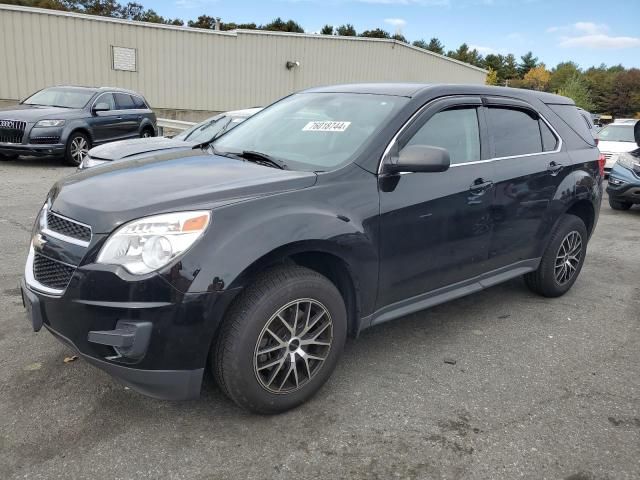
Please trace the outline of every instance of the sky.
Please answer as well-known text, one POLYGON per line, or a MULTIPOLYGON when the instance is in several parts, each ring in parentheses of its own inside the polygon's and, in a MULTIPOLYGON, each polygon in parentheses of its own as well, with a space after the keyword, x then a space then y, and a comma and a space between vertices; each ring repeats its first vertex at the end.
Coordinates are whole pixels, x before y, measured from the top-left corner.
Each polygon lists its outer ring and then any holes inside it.
POLYGON ((491 53, 513 53, 518 57, 531 50, 549 69, 562 61, 574 61, 584 68, 603 63, 610 65, 622 64, 626 67, 640 67, 640 0, 374 0, 143 0, 139 2, 166 17, 188 20, 203 14, 220 17, 227 22, 264 24, 277 17, 296 20, 308 32, 318 32, 324 24, 336 25, 352 23, 358 32, 369 29, 382 28, 392 33, 400 32, 410 41, 437 37, 444 43, 447 50, 456 48, 464 42, 477 49, 484 55, 491 53))

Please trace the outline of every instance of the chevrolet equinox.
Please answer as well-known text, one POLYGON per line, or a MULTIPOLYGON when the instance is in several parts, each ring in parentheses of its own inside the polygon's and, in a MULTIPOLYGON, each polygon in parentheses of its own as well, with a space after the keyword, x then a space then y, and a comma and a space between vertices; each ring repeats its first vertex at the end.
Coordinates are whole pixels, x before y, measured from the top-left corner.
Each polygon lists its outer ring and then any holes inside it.
POLYGON ((159 154, 80 172, 57 182, 50 191, 35 223, 22 285, 24 303, 35 332, 43 326, 87 360, 142 393, 166 400, 198 397, 205 368, 209 366, 222 390, 238 405, 258 413, 277 413, 295 407, 311 397, 330 378, 347 339, 365 329, 521 276, 532 291, 549 298, 566 294, 579 276, 601 204, 604 161, 588 128, 571 99, 549 94, 506 88, 462 85, 358 84, 309 89, 280 100, 211 143, 198 144, 191 150, 159 154))

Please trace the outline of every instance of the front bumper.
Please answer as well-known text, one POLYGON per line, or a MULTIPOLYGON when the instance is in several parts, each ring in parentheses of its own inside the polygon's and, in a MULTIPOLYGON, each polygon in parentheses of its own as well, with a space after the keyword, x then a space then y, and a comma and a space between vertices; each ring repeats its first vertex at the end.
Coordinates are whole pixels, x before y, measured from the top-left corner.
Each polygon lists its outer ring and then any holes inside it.
MULTIPOLYGON (((198 397, 211 343, 220 321, 228 304, 234 295, 233 291, 190 294, 179 294, 174 290, 168 301, 116 301, 84 300, 76 296, 77 289, 68 289, 62 296, 56 297, 37 291, 26 283, 23 278, 21 285, 24 302, 35 332, 43 326, 59 340, 74 350, 89 363, 105 371, 126 385, 139 392, 159 399, 182 400, 198 397), (131 356, 127 356, 127 352, 103 341, 106 333, 117 332, 123 321, 138 324, 150 324, 150 335, 142 350, 131 356)), ((158 276, 146 286, 158 289, 158 282, 167 283, 158 276)), ((109 291, 109 285, 103 285, 105 293, 109 291)))
POLYGON ((13 155, 38 156, 60 155, 64 153, 65 149, 65 144, 28 144, 6 143, 0 143, 0 154, 13 155))
POLYGON ((612 169, 609 176, 609 182, 606 189, 609 196, 614 199, 620 201, 632 203, 640 203, 640 177, 628 169, 619 165, 615 165, 612 169))

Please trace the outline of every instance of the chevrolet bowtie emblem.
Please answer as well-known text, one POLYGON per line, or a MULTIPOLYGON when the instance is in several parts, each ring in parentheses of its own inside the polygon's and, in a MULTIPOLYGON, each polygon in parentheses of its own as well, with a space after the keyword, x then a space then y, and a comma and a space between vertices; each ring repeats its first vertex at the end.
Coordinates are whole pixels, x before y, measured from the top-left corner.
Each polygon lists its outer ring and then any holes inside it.
POLYGON ((32 239, 32 242, 34 249, 41 250, 42 250, 47 241, 42 235, 38 233, 38 234, 34 235, 32 239))

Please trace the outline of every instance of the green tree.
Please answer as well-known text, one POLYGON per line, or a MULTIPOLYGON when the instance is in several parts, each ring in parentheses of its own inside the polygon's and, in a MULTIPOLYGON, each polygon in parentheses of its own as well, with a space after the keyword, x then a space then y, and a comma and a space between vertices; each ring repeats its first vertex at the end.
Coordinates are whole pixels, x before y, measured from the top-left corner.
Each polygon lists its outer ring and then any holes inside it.
POLYGON ((215 17, 210 16, 206 15, 200 15, 195 21, 191 20, 188 21, 188 26, 194 28, 208 29, 213 30, 215 29, 216 21, 215 17))
POLYGON ((397 33, 393 35, 392 34, 391 38, 398 41, 405 43, 409 43, 407 39, 402 34, 398 33, 397 33))
POLYGON ((287 32, 300 33, 304 33, 304 30, 299 24, 292 20, 284 21, 279 17, 278 17, 271 22, 258 28, 265 30, 287 32))
POLYGON ((633 116, 640 111, 640 69, 633 68, 628 70, 612 72, 614 76, 611 91, 607 96, 608 110, 614 117, 621 116, 633 116))
POLYGON ((506 82, 510 80, 514 79, 518 77, 518 69, 516 59, 513 54, 509 54, 504 57, 503 74, 505 81, 506 82))
POLYGON ((255 30, 259 27, 254 23, 250 23, 238 24, 234 22, 224 22, 222 23, 221 24, 221 30, 227 31, 232 30, 244 29, 247 30, 255 30))
POLYGON ((428 44, 426 49, 432 52, 442 55, 444 55, 445 51, 445 49, 444 45, 438 38, 434 37, 432 38, 431 38, 428 44))
POLYGON ((488 54, 484 59, 484 66, 489 70, 495 72, 496 76, 496 82, 492 85, 504 84, 506 79, 505 74, 505 57, 500 54, 488 54))
POLYGON ((584 72, 583 77, 588 88, 591 93, 592 101, 594 105, 593 111, 599 113, 610 113, 609 106, 609 97, 613 89, 613 82, 615 78, 615 73, 609 72, 606 66, 603 64, 597 67, 591 67, 584 72))
POLYGON ((333 35, 334 33, 334 27, 331 25, 326 24, 326 25, 323 26, 320 32, 323 35, 333 35))
MULTIPOLYGON (((587 83, 580 72, 576 72, 571 78, 567 79, 558 91, 559 94, 573 99, 577 106, 591 112, 595 106, 591 97, 591 93, 588 88, 587 83)), ((550 78, 553 80, 553 71, 550 78)))
POLYGON ((538 58, 533 56, 532 52, 530 51, 524 55, 520 57, 521 61, 518 67, 518 73, 520 78, 524 79, 525 75, 532 69, 538 66, 538 58))
POLYGON ((551 78, 549 84, 549 88, 552 92, 556 92, 563 88, 566 83, 576 77, 581 75, 581 71, 576 63, 569 61, 559 63, 556 67, 551 70, 551 78))
POLYGON ((355 29, 353 25, 351 24, 340 25, 336 30, 336 34, 340 36, 356 36, 357 34, 355 29))
POLYGON ((483 59, 479 52, 475 49, 470 50, 468 45, 464 42, 455 52, 450 50, 447 54, 448 57, 467 63, 477 66, 482 67, 483 65, 483 59))
POLYGON ((386 31, 379 28, 377 28, 373 30, 367 30, 363 32, 359 35, 360 37, 377 38, 382 38, 386 39, 390 38, 390 34, 386 31))

